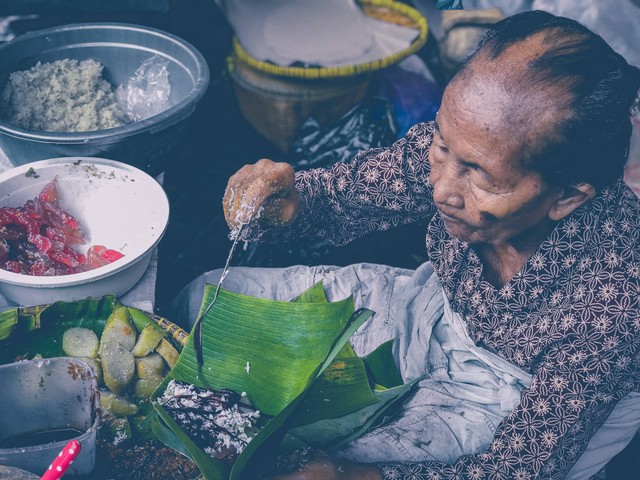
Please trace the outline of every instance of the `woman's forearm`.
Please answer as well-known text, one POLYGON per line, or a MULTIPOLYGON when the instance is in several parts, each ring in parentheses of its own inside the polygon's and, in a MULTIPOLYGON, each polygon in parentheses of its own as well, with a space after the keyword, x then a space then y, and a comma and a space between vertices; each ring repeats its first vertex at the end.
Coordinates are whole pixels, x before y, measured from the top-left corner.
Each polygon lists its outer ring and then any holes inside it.
POLYGON ((429 172, 428 155, 433 133, 433 127, 431 123, 417 125, 408 132, 406 136, 389 147, 366 150, 357 155, 352 162, 336 164, 327 169, 313 169, 296 173, 296 185, 300 201, 299 216, 287 226, 254 228, 248 235, 248 240, 260 239, 267 242, 278 242, 292 240, 302 237, 313 237, 325 240, 335 245, 342 245, 375 230, 385 230, 393 226, 426 219, 432 216, 435 211, 428 179, 429 172))

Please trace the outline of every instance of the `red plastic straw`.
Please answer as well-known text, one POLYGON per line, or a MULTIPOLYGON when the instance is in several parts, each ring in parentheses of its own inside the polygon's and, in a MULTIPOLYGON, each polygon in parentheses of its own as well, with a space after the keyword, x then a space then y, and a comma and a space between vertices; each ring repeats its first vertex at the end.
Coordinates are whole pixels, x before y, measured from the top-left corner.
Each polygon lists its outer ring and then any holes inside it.
POLYGON ((79 453, 81 449, 81 444, 76 440, 70 440, 58 455, 41 478, 41 480, 58 480, 62 477, 79 453))

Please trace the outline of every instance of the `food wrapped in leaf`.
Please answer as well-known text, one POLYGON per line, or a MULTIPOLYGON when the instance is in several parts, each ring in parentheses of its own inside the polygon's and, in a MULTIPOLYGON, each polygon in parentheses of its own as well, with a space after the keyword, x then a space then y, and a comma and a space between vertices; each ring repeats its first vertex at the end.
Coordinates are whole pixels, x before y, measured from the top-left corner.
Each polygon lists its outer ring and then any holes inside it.
POLYGON ((140 379, 163 377, 163 373, 165 368, 165 361, 161 355, 157 353, 153 353, 143 357, 135 358, 136 374, 140 379))
MULTIPOLYGON (((161 382, 169 367, 163 358, 156 352, 145 357, 135 358, 136 375, 122 395, 116 395, 105 388, 100 388, 101 422, 97 435, 98 442, 96 450, 97 464, 103 473, 108 471, 112 478, 143 478, 139 472, 134 475, 128 466, 135 460, 141 465, 154 464, 162 466, 156 477, 177 468, 186 469, 196 478, 196 467, 191 461, 161 446, 154 438, 149 425, 143 421, 149 410, 148 398, 161 382), (117 445, 126 440, 130 440, 121 447, 117 445), (155 459, 149 462, 147 457, 155 459)), ((64 332, 77 328, 91 329, 98 338, 102 337, 108 318, 122 306, 113 295, 100 298, 88 298, 84 300, 71 302, 56 302, 50 305, 17 307, 0 312, 0 365, 22 359, 56 357, 65 355, 62 339, 64 332)), ((152 324, 165 331, 174 351, 181 348, 181 341, 189 335, 169 320, 128 306, 134 329, 139 333, 152 324)), ((94 358, 80 357, 95 370, 101 385, 101 357, 94 358)), ((95 353, 95 338, 90 351, 95 353)), ((86 332, 79 336, 94 337, 86 332)), ((125 327, 133 326, 128 323, 125 327)))
MULTIPOLYGON (((322 448, 335 448, 362 434, 378 419, 396 405, 412 389, 412 385, 387 385, 367 375, 366 359, 357 357, 347 340, 373 312, 365 309, 355 310, 352 298, 334 302, 327 302, 322 286, 318 284, 291 302, 273 301, 237 294, 221 289, 214 306, 207 310, 207 306, 215 294, 215 286, 206 285, 200 313, 205 312, 202 322, 202 341, 203 365, 199 366, 193 343, 193 332, 170 373, 154 395, 153 432, 165 444, 186 454, 197 463, 205 480, 221 480, 259 477, 262 472, 279 454, 312 444, 322 448), (161 399, 170 381, 180 381, 211 393, 226 390, 245 392, 252 405, 262 413, 258 432, 231 465, 207 454, 201 446, 205 433, 175 418, 161 399)), ((379 378, 394 378, 386 375, 379 378)))
POLYGON ((127 388, 133 379, 135 374, 135 360, 131 352, 115 340, 101 343, 101 357, 104 383, 111 391, 117 394, 123 393, 127 388))
POLYGON ((139 410, 138 406, 127 399, 123 397, 103 389, 100 393, 100 405, 103 410, 115 417, 124 417, 136 414, 139 410))
POLYGON ((137 331, 127 307, 121 306, 116 308, 108 318, 104 327, 101 338, 101 351, 103 348, 104 344, 113 343, 118 343, 127 350, 131 352, 136 343, 137 331))
POLYGON ((162 383, 163 379, 162 377, 149 377, 147 378, 139 378, 135 381, 133 391, 133 396, 138 399, 149 399, 160 384, 162 383))

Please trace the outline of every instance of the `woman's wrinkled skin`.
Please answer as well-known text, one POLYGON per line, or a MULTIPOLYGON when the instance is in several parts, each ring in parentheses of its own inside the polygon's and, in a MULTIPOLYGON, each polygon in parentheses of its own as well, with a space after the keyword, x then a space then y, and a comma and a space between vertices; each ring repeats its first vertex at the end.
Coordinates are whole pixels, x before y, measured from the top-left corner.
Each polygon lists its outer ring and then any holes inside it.
MULTIPOLYGON (((269 480, 339 480, 343 479, 358 480, 377 480, 382 478, 380 472, 376 467, 367 465, 359 464, 345 460, 332 459, 329 455, 321 451, 315 450, 308 460, 303 466, 295 468, 293 472, 285 475, 278 475, 269 477, 269 480)), ((295 463, 297 463, 298 452, 294 452, 288 456, 295 463)))
POLYGON ((259 216, 261 222, 271 225, 285 225, 294 219, 298 211, 298 195, 295 185, 295 176, 293 168, 287 163, 283 162, 278 163, 267 159, 262 159, 257 162, 243 167, 229 179, 223 199, 223 207, 226 220, 229 226, 233 230, 259 216))

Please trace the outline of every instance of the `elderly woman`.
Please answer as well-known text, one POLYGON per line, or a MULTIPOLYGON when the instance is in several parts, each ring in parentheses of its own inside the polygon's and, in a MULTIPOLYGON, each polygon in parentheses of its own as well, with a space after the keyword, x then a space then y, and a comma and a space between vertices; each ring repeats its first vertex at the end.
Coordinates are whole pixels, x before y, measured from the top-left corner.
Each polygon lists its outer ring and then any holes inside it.
MULTIPOLYGON (((342 267, 293 267, 281 270, 235 269, 225 286, 246 293, 285 299, 324 276, 330 296, 355 294, 356 302, 378 313, 353 339, 356 350, 363 353, 389 338, 397 338, 394 352, 404 379, 421 378, 418 390, 393 421, 355 441, 332 458, 320 456, 289 477, 317 479, 492 479, 589 478, 628 443, 640 426, 640 201, 622 180, 631 131, 630 110, 640 86, 640 70, 629 65, 598 36, 576 22, 541 12, 527 12, 497 23, 447 86, 436 122, 417 125, 391 147, 361 152, 352 162, 295 174, 288 165, 264 160, 243 168, 230 179, 224 201, 225 214, 232 228, 258 217, 242 232, 247 238, 280 241, 317 235, 340 245, 370 231, 430 217, 426 243, 429 261, 414 272, 373 265, 342 267)), ((213 283, 219 272, 203 278, 213 283)), ((190 300, 192 310, 198 306, 198 298, 190 300)))

